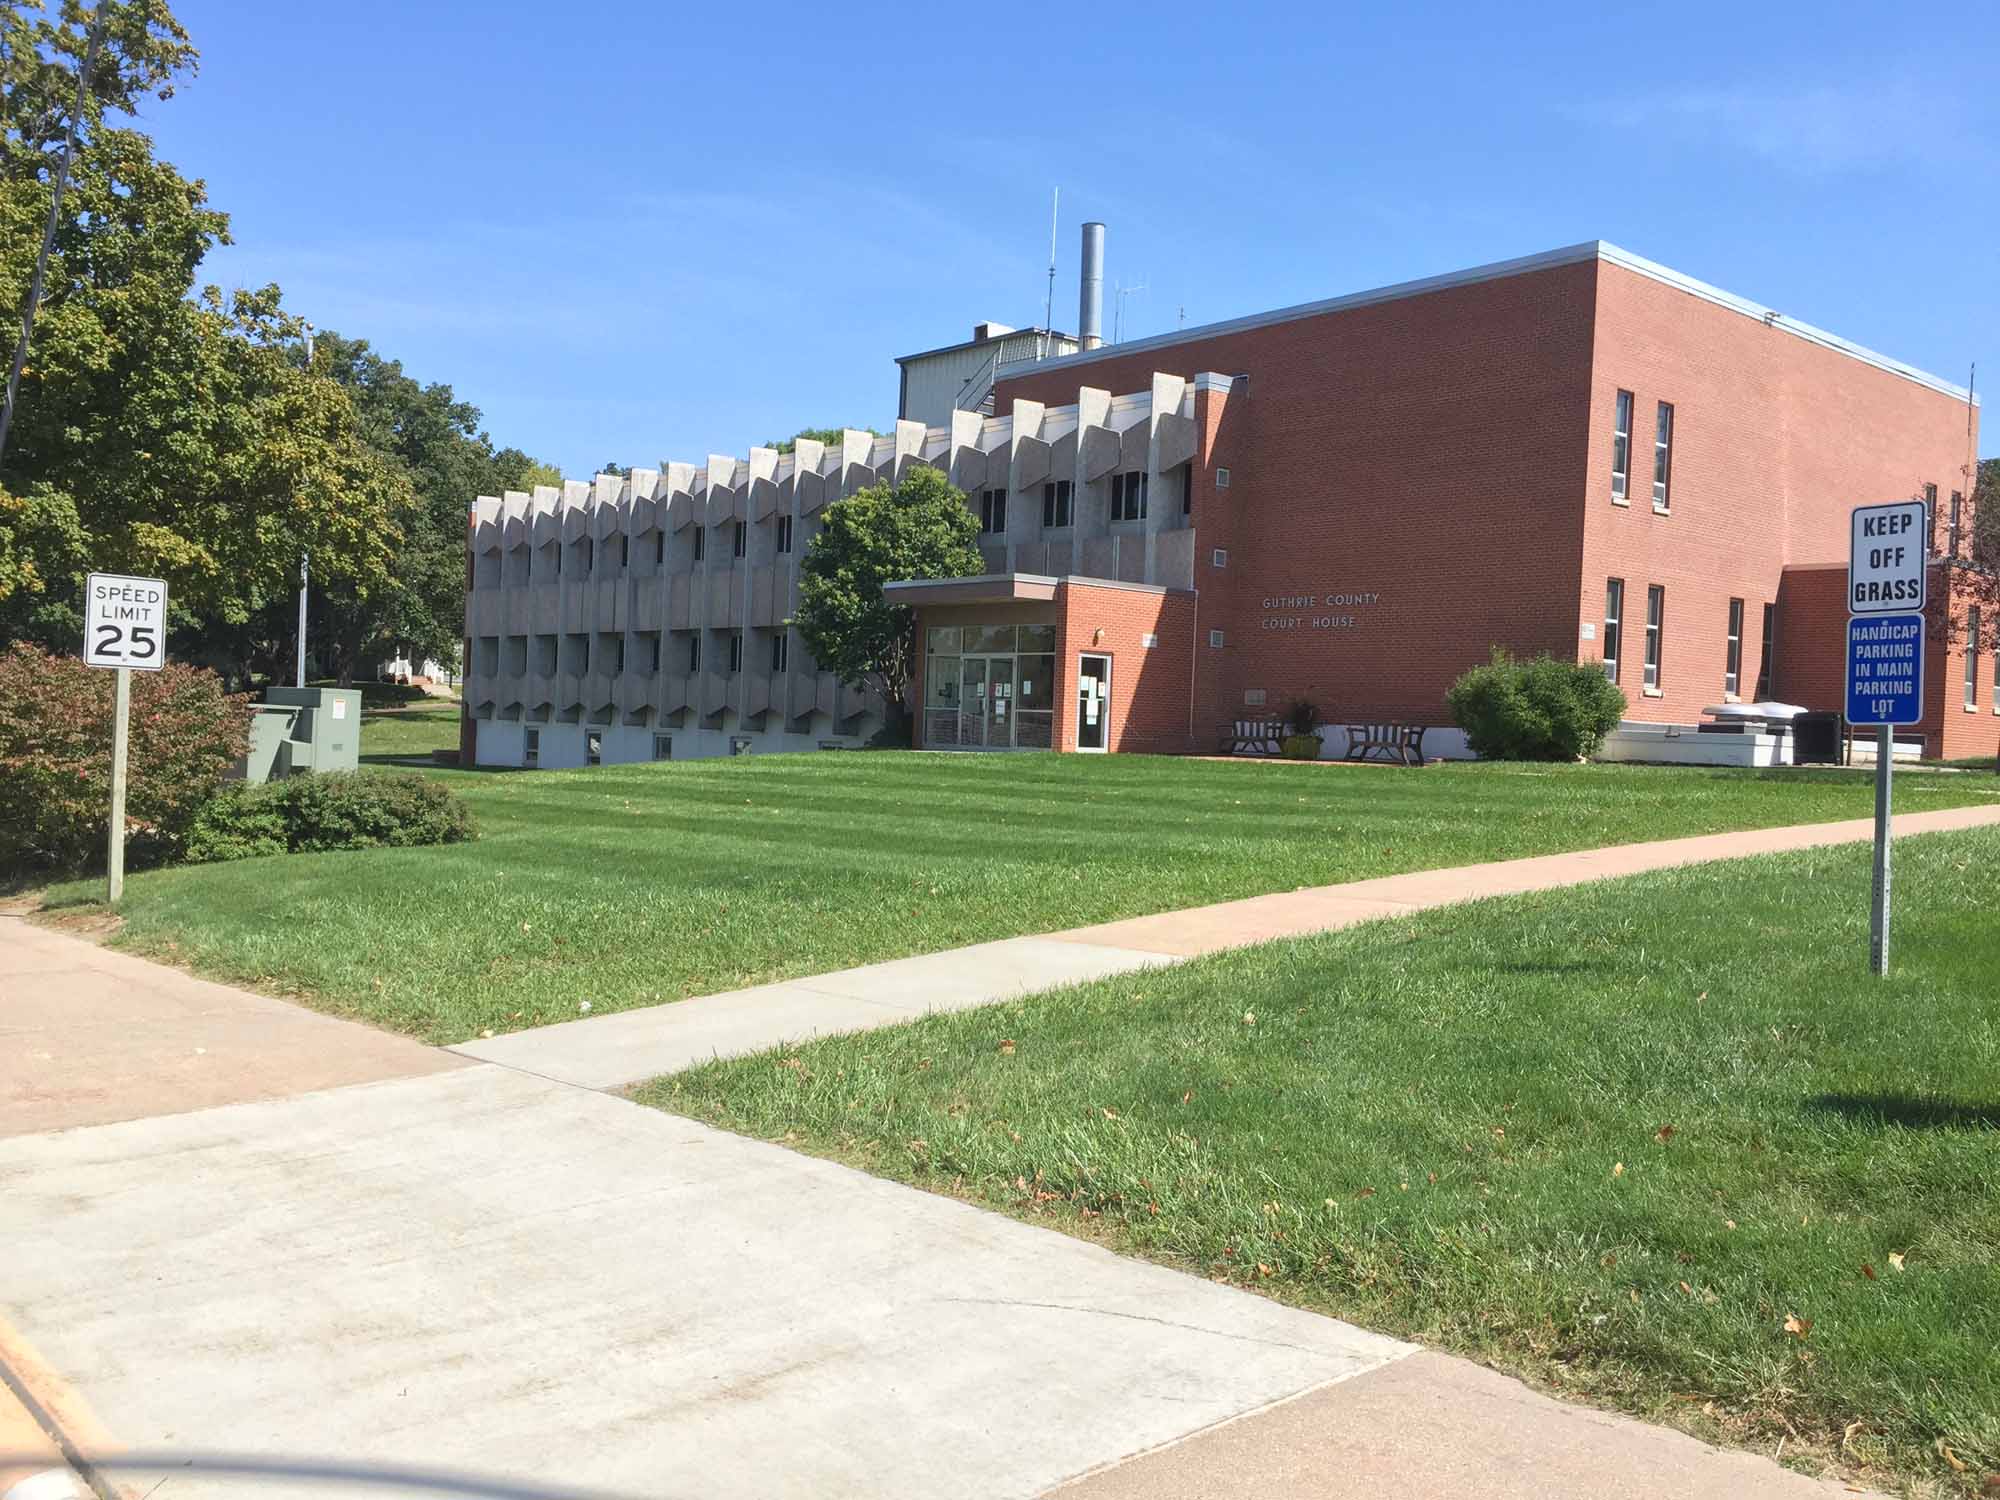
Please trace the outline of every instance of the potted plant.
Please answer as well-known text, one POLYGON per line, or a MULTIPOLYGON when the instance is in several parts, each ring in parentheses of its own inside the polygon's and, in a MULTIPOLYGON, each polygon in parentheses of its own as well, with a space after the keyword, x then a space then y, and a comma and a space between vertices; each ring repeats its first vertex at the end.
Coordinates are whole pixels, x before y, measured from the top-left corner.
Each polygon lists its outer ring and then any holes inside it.
POLYGON ((1316 760, 1321 753, 1321 740, 1318 732, 1322 719, 1317 705, 1308 700, 1301 699, 1294 702, 1287 711, 1285 722, 1288 731, 1281 742, 1281 752, 1285 758, 1299 760, 1316 760))

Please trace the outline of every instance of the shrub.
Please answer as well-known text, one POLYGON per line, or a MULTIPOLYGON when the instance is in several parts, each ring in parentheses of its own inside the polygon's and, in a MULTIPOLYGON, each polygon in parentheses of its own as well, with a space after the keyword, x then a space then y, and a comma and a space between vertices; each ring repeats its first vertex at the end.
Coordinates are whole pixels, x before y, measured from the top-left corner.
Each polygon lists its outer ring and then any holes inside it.
POLYGON ((1598 662, 1566 662, 1545 654, 1529 661, 1518 661, 1496 646, 1488 664, 1467 671, 1451 686, 1446 699, 1455 722, 1465 731, 1470 748, 1485 758, 1522 760, 1571 760, 1594 753, 1623 716, 1627 702, 1621 690, 1606 678, 1598 662))
MULTIPOLYGON (((50 655, 24 642, 0 654, 0 870, 77 870, 102 864, 108 829, 115 674, 72 657, 50 655)), ((190 823, 246 748, 251 711, 245 697, 228 695, 214 672, 171 663, 158 671, 132 673, 127 769, 128 858, 134 862, 176 855, 190 823)))
POLYGON ((1319 706, 1310 700, 1298 698, 1287 709, 1285 722, 1293 736, 1315 735, 1323 721, 1319 706))
POLYGON ((464 802, 445 785, 415 772, 360 771, 301 775, 259 786, 238 785, 219 792, 202 810, 187 840, 187 858, 200 862, 215 862, 270 854, 445 844, 466 841, 476 835, 464 802))

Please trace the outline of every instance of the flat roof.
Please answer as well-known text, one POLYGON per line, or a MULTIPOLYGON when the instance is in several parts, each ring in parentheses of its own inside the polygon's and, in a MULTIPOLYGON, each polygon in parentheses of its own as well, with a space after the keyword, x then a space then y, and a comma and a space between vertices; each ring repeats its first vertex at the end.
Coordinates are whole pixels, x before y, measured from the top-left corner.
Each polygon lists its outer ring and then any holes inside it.
POLYGON ((940 354, 969 348, 1000 344, 1011 339, 1026 337, 1044 337, 1080 343, 1080 337, 1063 331, 1040 327, 1012 328, 1005 333, 996 333, 984 339, 972 339, 896 357, 895 362, 899 364, 940 354))
POLYGON ((1238 332, 1594 260, 1607 262, 1757 320, 1773 328, 1838 352, 1956 399, 1978 405, 1978 398, 1964 387, 1800 321, 1599 239, 1536 254, 1222 321, 1042 360, 1032 367, 1033 375, 1155 349, 1164 349, 1238 332))

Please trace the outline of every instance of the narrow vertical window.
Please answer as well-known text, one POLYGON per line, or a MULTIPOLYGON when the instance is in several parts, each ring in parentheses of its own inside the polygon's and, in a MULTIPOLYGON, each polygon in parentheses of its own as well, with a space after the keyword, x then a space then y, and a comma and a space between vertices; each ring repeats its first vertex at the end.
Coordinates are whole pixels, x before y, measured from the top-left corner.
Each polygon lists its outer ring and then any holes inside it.
POLYGON ((1960 550, 1962 528, 1963 497, 1961 492, 1953 491, 1950 497, 1949 505, 1946 556, 1956 559, 1960 550))
POLYGON ((654 556, 653 561, 655 569, 663 568, 665 557, 665 531, 654 531, 654 556))
POLYGON ((540 733, 538 728, 531 727, 524 730, 523 766, 527 768, 537 767, 539 763, 540 733))
POLYGON ((600 765, 602 758, 602 735, 595 731, 586 731, 585 746, 586 764, 592 766, 600 765))
POLYGON ((742 558, 746 556, 747 548, 747 524, 742 521, 736 521, 734 525, 733 532, 732 553, 735 558, 742 558))
POLYGON ((1742 651, 1742 632, 1744 620, 1744 600, 1732 597, 1728 603, 1726 635, 1726 658, 1724 680, 1725 695, 1739 695, 1742 651))
POLYGON ((1938 490, 1936 483, 1926 483, 1923 487, 1923 496, 1925 507, 1925 520, 1927 555, 1937 556, 1938 548, 1937 530, 1938 490))
POLYGON ((1644 686, 1656 692, 1660 690, 1662 671, 1662 646, 1664 607, 1664 586, 1651 585, 1648 590, 1644 669, 1644 686))
POLYGON ((781 675, 786 672, 788 664, 788 632, 780 631, 772 636, 771 663, 771 672, 775 675, 781 675))
POLYGON ((728 670, 731 675, 741 671, 743 654, 743 636, 741 632, 735 632, 729 638, 728 670))
POLYGON ((1674 416, 1674 408, 1670 403, 1660 402, 1657 409, 1653 489, 1653 501, 1656 509, 1665 510, 1670 507, 1670 489, 1674 416))
POLYGON ((689 636, 687 657, 688 665, 687 671, 691 674, 699 672, 701 668, 701 636, 698 631, 689 636))
POLYGON ((697 525, 693 533, 693 561, 698 563, 703 561, 705 553, 705 527, 697 525))
POLYGON ((1616 394, 1612 457, 1611 492, 1614 501, 1623 502, 1628 499, 1632 420, 1634 408, 1634 397, 1632 392, 1620 389, 1616 394))
POLYGON ((1965 707, 1968 711, 1977 709, 1980 674, 1980 636, 1982 620, 1981 609, 1975 605, 1968 609, 1964 673, 1965 695, 1965 707))
POLYGON ((1764 701, 1770 698, 1773 669, 1775 618, 1775 603, 1765 603, 1762 612, 1762 629, 1760 667, 1755 694, 1756 701, 1764 701))
POLYGON ((621 533, 618 539, 619 547, 619 560, 618 565, 621 570, 629 568, 629 561, 630 541, 629 536, 621 533))
POLYGON ((1073 481, 1064 480, 1045 483, 1043 487, 1043 529, 1067 528, 1072 524, 1072 503, 1073 481))
POLYGON ((1190 516, 1192 508, 1192 465, 1190 464, 1182 468, 1180 475, 1181 504, 1180 513, 1184 516, 1190 516))
POLYGON ((1612 578, 1607 581, 1602 650, 1603 667, 1607 677, 1615 684, 1619 681, 1621 649, 1624 579, 1612 578))
POLYGON ((788 515, 782 515, 777 518, 776 531, 776 552, 781 555, 790 554, 792 550, 793 534, 793 518, 788 515))

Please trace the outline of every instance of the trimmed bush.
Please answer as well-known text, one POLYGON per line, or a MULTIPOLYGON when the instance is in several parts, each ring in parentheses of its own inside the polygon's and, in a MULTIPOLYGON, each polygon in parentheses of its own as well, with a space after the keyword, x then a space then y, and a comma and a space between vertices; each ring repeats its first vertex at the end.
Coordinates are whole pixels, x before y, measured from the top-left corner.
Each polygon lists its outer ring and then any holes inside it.
MULTIPOLYGON (((113 671, 88 667, 78 657, 52 656, 24 642, 0 653, 0 872, 67 871, 101 867, 107 843, 115 679, 113 671)), ((129 863, 139 864, 174 857, 200 807, 210 798, 246 747, 251 711, 244 696, 227 694, 214 672, 170 663, 158 671, 132 673, 126 809, 129 863)))
POLYGON ((1622 719, 1628 704, 1620 688, 1606 678, 1599 662, 1566 662, 1545 654, 1525 662, 1496 647, 1488 664, 1469 670, 1455 682, 1446 697, 1454 721, 1465 731, 1470 748, 1484 758, 1511 760, 1573 760, 1593 754, 1622 719))
POLYGON ((370 771, 299 775, 259 786, 237 785, 222 790, 201 810, 187 839, 187 857, 194 862, 216 862, 280 853, 446 844, 469 840, 477 835, 463 801, 446 786, 418 773, 370 771))

